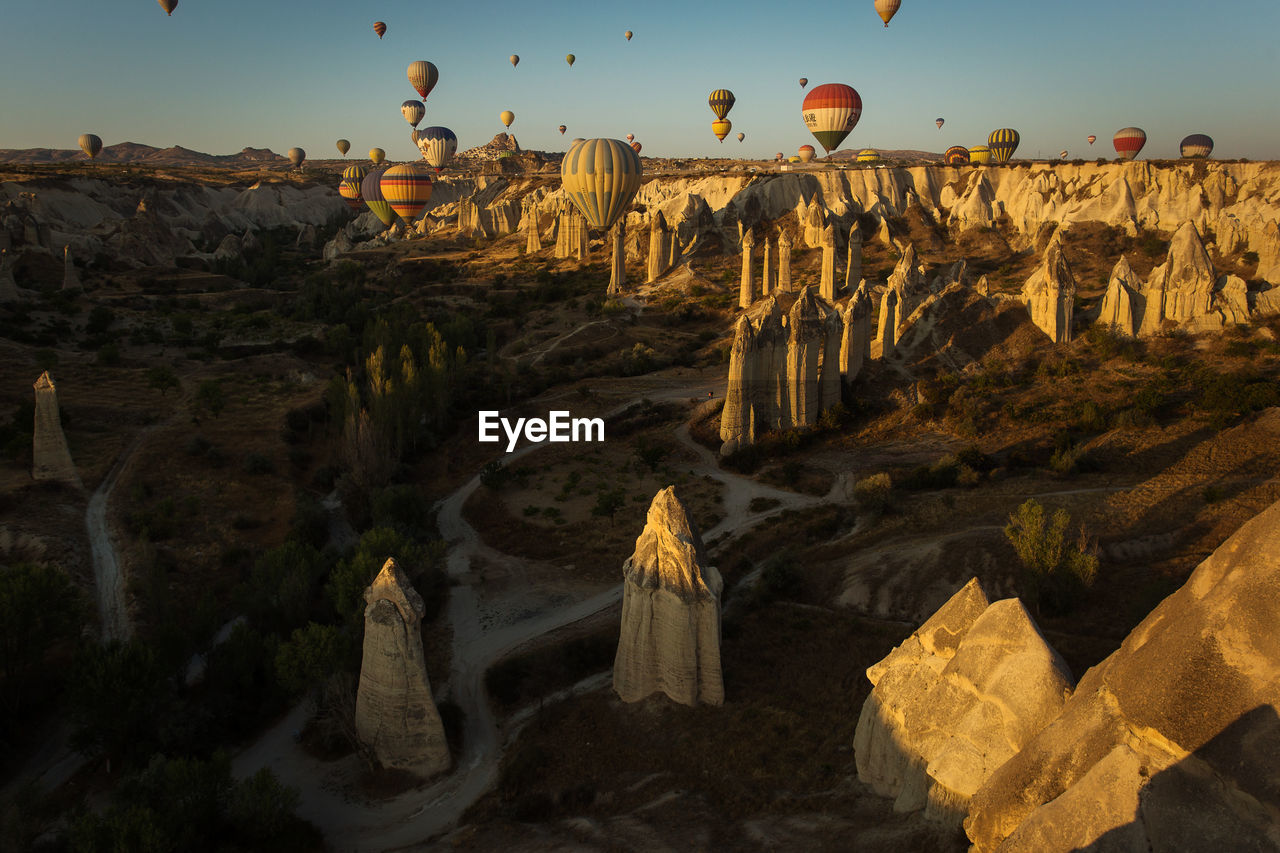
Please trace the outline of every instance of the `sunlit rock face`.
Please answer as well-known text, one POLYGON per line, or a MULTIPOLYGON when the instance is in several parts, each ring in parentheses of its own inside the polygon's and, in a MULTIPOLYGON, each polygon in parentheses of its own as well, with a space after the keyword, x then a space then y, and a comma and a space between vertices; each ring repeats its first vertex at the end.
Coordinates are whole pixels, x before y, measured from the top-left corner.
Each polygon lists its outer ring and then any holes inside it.
POLYGON ((1142 281, 1132 269, 1126 257, 1122 255, 1112 271, 1100 308, 1097 323, 1115 334, 1126 337, 1132 337, 1136 332, 1134 307, 1142 288, 1142 281))
POLYGON ((1048 245, 1043 263, 1024 284, 1021 294, 1033 321, 1054 343, 1067 343, 1072 341, 1074 305, 1076 282, 1062 253, 1057 234, 1048 245))
POLYGON ((1045 640, 1018 599, 1007 599, 990 604, 974 578, 894 651, 866 672, 874 687, 863 707, 855 734, 854 746, 859 778, 883 796, 893 797, 896 812, 922 811, 931 820, 958 827, 972 795, 989 776, 1056 716, 1071 688, 1071 676, 1065 664, 1045 640))
POLYGON ((972 797, 965 828, 977 851, 1056 853, 1075 850, 1156 851, 1275 851, 1280 847, 1280 649, 1280 506, 1276 503, 1240 528, 1194 571, 1189 579, 1131 632, 1116 652, 1086 673, 1057 718, 998 769, 972 797))
POLYGON ((35 413, 33 435, 33 460, 32 475, 34 480, 52 480, 78 484, 79 478, 72 460, 61 425, 55 384, 47 371, 42 373, 34 385, 35 395, 35 413))
POLYGON ((613 671, 613 688, 624 701, 635 702, 659 691, 683 705, 723 704, 724 694, 720 658, 720 598, 723 584, 718 570, 706 564, 703 545, 685 507, 670 486, 658 493, 649 508, 646 525, 637 541, 634 554, 623 564, 624 586, 620 639, 613 671))
POLYGON ((383 766, 405 770, 425 778, 449 769, 451 763, 449 749, 428 680, 421 637, 421 619, 426 609, 420 596, 393 560, 389 558, 366 592, 365 635, 356 707, 355 726, 359 739, 372 750, 383 766))

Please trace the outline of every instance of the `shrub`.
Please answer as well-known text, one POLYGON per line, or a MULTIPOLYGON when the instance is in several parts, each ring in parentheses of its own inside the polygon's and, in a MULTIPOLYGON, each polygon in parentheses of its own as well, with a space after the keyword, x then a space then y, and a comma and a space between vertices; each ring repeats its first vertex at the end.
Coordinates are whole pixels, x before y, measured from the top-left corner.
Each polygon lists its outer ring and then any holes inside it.
POLYGON ((264 475, 274 473, 275 468, 274 463, 270 458, 263 454, 252 451, 246 454, 243 464, 243 469, 247 474, 254 475, 264 475))
POLYGON ((855 499, 859 508, 864 511, 878 516, 889 508, 892 485, 890 477, 887 473, 881 472, 860 480, 855 484, 854 491, 855 499))
POLYGON ((1083 525, 1075 545, 1067 545, 1066 532, 1072 522, 1066 510, 1059 509, 1046 521, 1044 509, 1035 499, 1028 499, 1010 517, 1004 531, 1022 563, 1024 588, 1037 614, 1043 610, 1055 615, 1071 611, 1095 581, 1099 564, 1097 556, 1092 552, 1083 525))

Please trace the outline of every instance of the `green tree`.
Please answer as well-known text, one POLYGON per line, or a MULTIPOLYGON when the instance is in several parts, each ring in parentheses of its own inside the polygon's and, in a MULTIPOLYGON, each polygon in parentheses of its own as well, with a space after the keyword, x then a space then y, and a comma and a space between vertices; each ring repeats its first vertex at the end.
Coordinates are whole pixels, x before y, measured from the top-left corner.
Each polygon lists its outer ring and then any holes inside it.
POLYGON ((592 509, 592 514, 598 517, 609 516, 611 526, 616 512, 624 506, 625 499, 621 488, 608 491, 599 491, 596 502, 592 509))
POLYGON ((1023 568, 1023 583, 1026 593, 1038 616, 1043 610, 1055 615, 1068 612, 1075 607, 1085 592, 1095 581, 1099 564, 1097 556, 1092 552, 1083 525, 1076 543, 1067 543, 1067 532, 1072 522, 1066 510, 1058 509, 1046 520, 1044 508, 1034 499, 1028 499, 1012 514, 1004 532, 1016 551, 1023 568))
POLYGON ((82 597, 65 573, 54 567, 29 563, 20 563, 7 567, 0 566, 0 673, 4 678, 5 689, 0 694, 5 710, 11 713, 17 710, 30 679, 38 672, 48 650, 57 642, 73 638, 80 626, 84 610, 82 597))
POLYGON ((148 387, 161 391, 162 395, 167 395, 167 390, 180 388, 180 380, 174 371, 169 366, 160 366, 149 369, 148 374, 148 387))
POLYGON ((81 751, 134 762, 150 755, 160 744, 162 727, 172 708, 172 684, 152 650, 140 642, 133 640, 125 643, 112 642, 105 645, 89 644, 80 648, 69 684, 69 711, 73 728, 72 745, 81 751))
POLYGON ((363 534, 354 554, 334 568, 326 585, 326 592, 339 616, 350 625, 360 625, 365 607, 364 591, 374 579, 388 558, 393 558, 403 571, 412 579, 426 606, 426 618, 432 618, 443 602, 447 584, 443 569, 443 545, 437 541, 420 545, 393 528, 375 527, 363 534))
POLYGON ((291 693, 299 694, 321 684, 331 675, 344 669, 351 655, 351 646, 348 638, 338 626, 322 625, 312 622, 304 628, 295 629, 288 641, 282 643, 276 655, 276 671, 280 684, 291 693))
POLYGON ((194 403, 197 411, 206 411, 216 418, 225 407, 226 402, 220 381, 215 379, 203 380, 198 386, 194 403))
POLYGON ((289 630, 305 622, 316 587, 327 565, 320 552, 312 546, 293 541, 287 541, 281 545, 266 551, 255 563, 249 574, 247 606, 257 622, 261 625, 289 630))

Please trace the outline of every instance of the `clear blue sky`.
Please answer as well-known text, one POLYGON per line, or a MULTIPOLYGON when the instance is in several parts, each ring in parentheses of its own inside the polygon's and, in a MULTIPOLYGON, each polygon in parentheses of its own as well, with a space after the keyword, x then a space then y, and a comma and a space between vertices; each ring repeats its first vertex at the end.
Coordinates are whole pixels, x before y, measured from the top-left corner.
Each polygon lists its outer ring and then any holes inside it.
POLYGON ((888 29, 882 27, 870 0, 843 2, 632 2, 462 0, 182 0, 171 18, 152 0, 4 0, 0 43, 0 148, 74 148, 80 132, 96 132, 107 145, 127 141, 225 154, 250 146, 282 151, 299 144, 314 158, 338 157, 333 141, 348 137, 354 157, 377 144, 394 160, 417 159, 398 105, 415 94, 404 75, 409 61, 427 58, 441 69, 422 124, 452 127, 462 149, 486 142, 503 128, 497 115, 506 108, 517 114, 512 128, 523 147, 561 151, 572 137, 636 135, 648 156, 771 156, 813 141, 801 121, 801 78, 854 85, 864 100, 864 116, 843 147, 942 149, 984 142, 990 129, 1012 125, 1023 137, 1017 156, 1113 156, 1110 135, 1124 125, 1140 125, 1149 135, 1142 157, 1174 157, 1183 135, 1205 131, 1216 140, 1215 158, 1280 159, 1280 0, 1020 0, 906 0, 888 29), (729 118, 748 138, 718 143, 711 134, 707 94, 722 86, 738 97, 729 118), (389 26, 383 41, 371 29, 379 18, 389 26), (506 60, 514 52, 522 58, 516 70, 506 60))

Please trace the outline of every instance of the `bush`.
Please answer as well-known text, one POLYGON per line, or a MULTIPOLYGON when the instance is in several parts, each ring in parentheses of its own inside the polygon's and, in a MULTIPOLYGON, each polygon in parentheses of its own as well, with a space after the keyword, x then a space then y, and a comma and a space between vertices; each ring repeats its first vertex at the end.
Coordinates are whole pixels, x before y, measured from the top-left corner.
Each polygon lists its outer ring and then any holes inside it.
POLYGON ((263 454, 256 452, 250 452, 245 455, 243 465, 243 469, 247 474, 254 475, 264 475, 274 473, 275 467, 273 461, 268 457, 263 454))
POLYGON ((1100 562, 1090 547, 1086 533, 1082 525, 1076 544, 1067 545, 1066 532, 1072 522, 1066 510, 1057 509, 1047 523, 1043 507, 1033 499, 1027 499, 1010 518, 1004 531, 1022 563, 1024 589, 1037 614, 1043 610, 1057 616, 1071 611, 1095 581, 1100 562))
POLYGON ((860 480, 855 484, 854 491, 855 499, 859 508, 863 511, 877 516, 889 508, 892 489, 891 479, 887 473, 882 472, 860 480))

